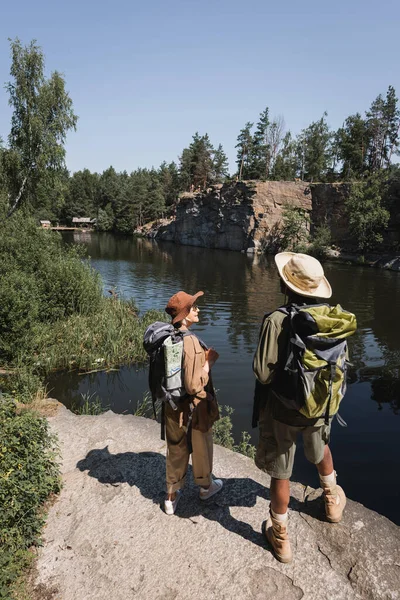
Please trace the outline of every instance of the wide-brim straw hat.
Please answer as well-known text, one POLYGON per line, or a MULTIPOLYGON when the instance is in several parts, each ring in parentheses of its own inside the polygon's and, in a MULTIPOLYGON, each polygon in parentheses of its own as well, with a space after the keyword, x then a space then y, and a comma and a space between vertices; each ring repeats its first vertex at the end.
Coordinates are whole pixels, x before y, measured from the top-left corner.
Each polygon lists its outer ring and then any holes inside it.
POLYGON ((301 296, 323 298, 330 298, 332 295, 332 289, 326 277, 325 277, 323 268, 321 264, 318 260, 311 256, 300 253, 288 252, 283 252, 275 255, 275 261, 281 278, 289 289, 301 296))
POLYGON ((179 291, 170 298, 166 307, 165 311, 171 316, 172 320, 172 324, 182 321, 189 313, 191 308, 195 303, 198 297, 204 295, 204 291, 200 291, 193 295, 188 294, 183 291, 179 291))

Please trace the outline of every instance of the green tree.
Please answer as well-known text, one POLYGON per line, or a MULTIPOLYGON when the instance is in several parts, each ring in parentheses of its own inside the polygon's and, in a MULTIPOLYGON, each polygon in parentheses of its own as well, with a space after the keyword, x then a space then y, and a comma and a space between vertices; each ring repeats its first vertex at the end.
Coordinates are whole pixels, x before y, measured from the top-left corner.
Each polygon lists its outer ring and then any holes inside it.
POLYGON ((368 160, 368 165, 371 172, 376 171, 385 167, 389 167, 393 154, 397 152, 399 145, 400 111, 397 105, 398 101, 394 88, 389 86, 385 99, 380 95, 373 101, 369 110, 366 114, 367 129, 369 137, 368 160))
POLYGON ((345 205, 349 226, 349 231, 352 239, 356 241, 358 250, 363 251, 367 251, 372 249, 378 244, 382 242, 383 236, 383 232, 389 221, 390 215, 388 211, 383 205, 383 199, 386 189, 386 183, 380 174, 373 174, 367 180, 353 183, 345 205))
POLYGON ((212 179, 213 163, 212 157, 214 152, 214 150, 209 138, 208 133, 200 137, 197 131, 190 146, 192 154, 192 182, 195 188, 205 189, 212 179))
POLYGON ((250 179, 266 179, 269 177, 269 173, 271 158, 271 149, 269 141, 268 134, 270 123, 268 106, 260 114, 260 115, 253 138, 251 150, 249 170, 250 170, 250 179))
POLYGON ((229 172, 228 159, 223 149, 222 144, 219 144, 217 148, 214 152, 213 159, 212 158, 213 166, 213 181, 216 183, 221 183, 229 176, 229 172))
POLYGON ((66 201, 62 212, 64 221, 71 222, 73 217, 86 217, 95 218, 99 207, 100 185, 100 179, 97 173, 92 174, 87 168, 83 170, 75 172, 70 178, 68 184, 68 190, 66 196, 66 201))
POLYGON ((237 149, 237 158, 236 162, 238 166, 238 177, 240 181, 243 179, 248 179, 250 174, 250 158, 252 154, 252 150, 253 140, 252 136, 251 131, 253 127, 253 123, 247 122, 244 128, 240 131, 235 148, 237 149))
POLYGON ((148 175, 148 189, 146 206, 145 211, 145 220, 150 221, 162 217, 165 210, 165 198, 161 181, 160 180, 158 172, 153 168, 148 175))
POLYGON ((305 129, 301 133, 298 137, 298 153, 301 164, 301 178, 307 181, 324 181, 329 170, 332 164, 332 149, 331 145, 332 139, 332 134, 326 121, 327 113, 325 112, 320 120, 312 123, 305 129))
POLYGON ((283 222, 281 233, 281 245, 283 250, 290 250, 296 252, 304 251, 304 246, 309 240, 310 221, 309 212, 302 208, 291 204, 287 204, 283 208, 282 218, 283 222))
POLYGON ((12 59, 10 72, 12 79, 6 86, 9 96, 9 103, 12 109, 11 129, 8 139, 8 148, 3 154, 3 168, 5 172, 9 197, 8 217, 12 214, 21 203, 35 203, 36 195, 39 184, 51 187, 64 167, 65 149, 64 145, 68 131, 76 128, 77 118, 73 111, 72 101, 65 89, 65 82, 61 74, 56 71, 47 79, 44 74, 44 54, 34 40, 27 46, 23 46, 18 38, 10 42, 12 59))
POLYGON ((297 176, 299 166, 298 161, 297 145, 289 130, 284 136, 274 164, 272 175, 272 179, 278 180, 291 181, 297 176))
POLYGON ((277 116, 269 125, 266 134, 266 142, 268 149, 266 165, 266 175, 268 178, 275 179, 274 174, 276 161, 285 138, 284 132, 285 128, 285 123, 282 116, 277 116))
POLYGON ((164 199, 166 207, 168 208, 175 205, 177 201, 180 190, 180 180, 178 168, 175 162, 172 162, 168 164, 164 161, 160 166, 159 171, 159 176, 160 180, 163 190, 164 199))
POLYGON ((367 166, 366 158, 369 142, 369 136, 367 122, 357 113, 348 117, 345 121, 343 127, 338 130, 335 136, 338 158, 341 162, 341 176, 346 179, 357 178, 362 177, 366 170, 367 166))
POLYGON ((197 189, 203 189, 213 182, 213 159, 214 149, 207 134, 200 136, 197 131, 193 136, 192 141, 189 147, 183 150, 180 159, 180 174, 182 186, 184 190, 197 189))
POLYGON ((100 231, 111 231, 114 226, 114 214, 111 203, 109 203, 103 208, 99 208, 97 218, 97 229, 100 231))

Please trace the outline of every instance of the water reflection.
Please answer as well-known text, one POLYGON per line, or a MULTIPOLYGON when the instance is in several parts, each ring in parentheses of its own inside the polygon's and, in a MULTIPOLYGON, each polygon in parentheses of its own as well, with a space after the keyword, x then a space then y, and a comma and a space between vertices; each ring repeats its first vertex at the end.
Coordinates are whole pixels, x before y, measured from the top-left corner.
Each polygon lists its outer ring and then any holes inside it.
MULTIPOLYGON (((200 302, 200 322, 195 331, 220 352, 220 358, 215 367, 214 379, 219 390, 219 402, 234 407, 234 432, 237 438, 242 430, 250 430, 254 378, 251 368, 252 356, 257 342, 259 327, 263 314, 272 310, 283 302, 279 281, 272 257, 258 256, 254 257, 235 252, 178 246, 171 243, 158 244, 144 239, 135 240, 108 234, 76 234, 63 237, 69 243, 83 243, 87 246, 93 266, 101 272, 107 290, 114 287, 126 297, 133 297, 141 311, 153 308, 163 309, 169 297, 181 288, 191 293, 204 289, 205 295, 200 302)), ((400 345, 397 321, 397 307, 400 297, 400 274, 367 267, 330 264, 324 266, 334 292, 332 303, 339 303, 357 315, 358 331, 349 341, 352 366, 349 373, 349 390, 340 412, 350 426, 346 429, 335 428, 333 441, 338 457, 341 481, 352 498, 359 500, 400 522, 400 482, 388 492, 365 490, 355 482, 360 476, 369 481, 381 477, 390 466, 387 476, 400 468, 400 457, 393 445, 400 428, 398 415, 400 399, 400 345)), ((68 405, 82 393, 95 393, 100 395, 104 404, 119 412, 131 412, 147 387, 147 374, 134 368, 123 368, 118 373, 82 375, 77 374, 57 375, 50 382, 54 395, 68 405)), ((300 453, 297 458, 294 476, 302 479, 314 476, 300 453)))

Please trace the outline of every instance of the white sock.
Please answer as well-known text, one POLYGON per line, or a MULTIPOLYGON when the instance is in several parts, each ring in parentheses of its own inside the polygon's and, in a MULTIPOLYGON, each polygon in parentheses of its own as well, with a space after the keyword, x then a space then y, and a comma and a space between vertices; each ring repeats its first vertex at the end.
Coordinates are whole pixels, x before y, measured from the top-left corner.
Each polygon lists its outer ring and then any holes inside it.
POLYGON ((330 484, 336 484, 336 472, 334 471, 332 471, 332 473, 328 475, 324 476, 323 475, 319 475, 320 481, 321 483, 330 484))
POLYGON ((285 522, 288 518, 288 514, 287 510, 284 514, 275 513, 271 507, 271 514, 274 518, 275 519, 280 522, 285 522))
MULTIPOLYGON (((332 473, 326 476, 320 476, 319 475, 321 484, 331 484, 336 485, 336 473, 334 470, 332 473)), ((339 504, 340 500, 339 495, 336 495, 336 504, 339 504)))

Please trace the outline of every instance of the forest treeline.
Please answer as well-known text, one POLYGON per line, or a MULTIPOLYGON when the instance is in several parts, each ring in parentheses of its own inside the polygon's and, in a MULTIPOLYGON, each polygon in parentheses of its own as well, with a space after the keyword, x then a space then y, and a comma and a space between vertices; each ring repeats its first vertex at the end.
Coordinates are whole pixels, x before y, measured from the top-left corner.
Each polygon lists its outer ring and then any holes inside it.
POLYGON ((238 134, 236 149, 237 155, 235 172, 230 174, 227 157, 221 143, 214 146, 208 134, 195 133, 187 147, 183 149, 176 162, 164 162, 157 168, 135 168, 130 172, 118 172, 111 166, 101 173, 92 173, 87 168, 70 174, 65 165, 65 140, 67 133, 77 125, 77 119, 62 76, 56 72, 47 79, 44 74, 44 58, 41 48, 34 42, 24 47, 18 39, 11 42, 11 80, 6 86, 13 112, 10 132, 5 142, 0 142, 0 200, 3 211, 9 214, 24 205, 36 219, 48 219, 54 222, 69 224, 73 217, 94 217, 100 230, 128 233, 147 222, 171 214, 181 193, 204 189, 213 184, 239 180, 289 180, 298 179, 313 182, 357 181, 366 183, 371 177, 385 179, 398 169, 396 162, 399 152, 400 111, 395 90, 392 86, 374 99, 366 112, 349 115, 338 130, 331 130, 326 113, 295 136, 286 128, 283 116, 272 117, 268 107, 261 112, 257 122, 247 122, 238 134))

